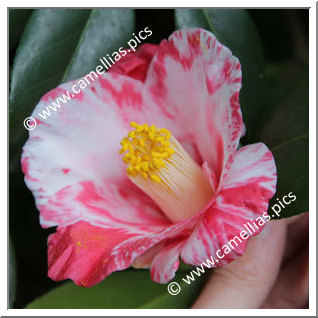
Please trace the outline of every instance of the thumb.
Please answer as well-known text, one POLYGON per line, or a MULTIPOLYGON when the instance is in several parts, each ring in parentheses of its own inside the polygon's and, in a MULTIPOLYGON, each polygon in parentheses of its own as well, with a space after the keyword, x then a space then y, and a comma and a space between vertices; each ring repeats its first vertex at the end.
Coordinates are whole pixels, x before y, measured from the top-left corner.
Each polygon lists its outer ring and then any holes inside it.
POLYGON ((192 307, 193 308, 259 308, 265 300, 269 292, 274 284, 278 274, 283 256, 286 236, 286 220, 272 221, 268 223, 260 234, 249 241, 246 253, 239 259, 222 268, 214 270, 202 292, 192 307))

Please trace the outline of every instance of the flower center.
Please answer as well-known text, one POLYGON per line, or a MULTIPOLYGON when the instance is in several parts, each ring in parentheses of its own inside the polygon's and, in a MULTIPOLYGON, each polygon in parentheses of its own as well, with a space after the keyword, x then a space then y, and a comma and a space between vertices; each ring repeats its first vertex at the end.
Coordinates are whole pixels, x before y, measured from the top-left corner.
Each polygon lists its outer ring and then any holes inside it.
POLYGON ((213 195, 213 192, 203 171, 200 167, 188 154, 170 131, 164 128, 158 128, 154 125, 143 124, 143 126, 133 122, 129 125, 134 128, 127 136, 122 139, 120 154, 124 154, 123 160, 127 167, 126 169, 129 179, 153 199, 171 221, 176 222, 189 218, 198 212, 206 205, 213 195))

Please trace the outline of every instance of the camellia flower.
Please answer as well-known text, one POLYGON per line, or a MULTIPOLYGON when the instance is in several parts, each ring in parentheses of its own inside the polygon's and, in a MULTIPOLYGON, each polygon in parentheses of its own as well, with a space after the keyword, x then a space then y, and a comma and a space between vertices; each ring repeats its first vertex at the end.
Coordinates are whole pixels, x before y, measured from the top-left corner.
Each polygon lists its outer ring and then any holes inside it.
MULTIPOLYGON (((237 148, 244 129, 239 101, 239 91, 241 87, 241 68, 238 59, 232 55, 230 50, 219 43, 213 34, 202 29, 189 29, 175 32, 158 46, 145 44, 137 52, 129 53, 114 65, 109 72, 102 75, 46 120, 40 121, 37 114, 64 92, 70 91, 76 81, 63 84, 43 96, 33 113, 38 122, 23 149, 22 164, 26 183, 33 193, 40 213, 40 222, 44 228, 57 226, 56 232, 48 237, 48 276, 55 280, 72 279, 76 284, 87 287, 96 284, 113 272, 131 267, 150 267, 151 278, 156 282, 165 283, 173 278, 181 260, 188 264, 199 265, 243 230, 246 222, 256 219, 268 210, 268 202, 275 192, 276 182, 276 168, 272 154, 264 144, 259 143, 237 148)), ((224 266, 243 254, 248 240, 244 240, 241 244, 218 260, 217 266, 224 266)))

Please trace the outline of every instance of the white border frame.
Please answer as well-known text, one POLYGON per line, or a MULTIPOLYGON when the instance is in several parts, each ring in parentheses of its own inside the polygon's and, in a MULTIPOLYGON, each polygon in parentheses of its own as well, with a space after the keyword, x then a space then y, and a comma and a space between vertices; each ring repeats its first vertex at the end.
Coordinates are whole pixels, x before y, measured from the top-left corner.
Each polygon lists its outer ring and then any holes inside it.
MULTIPOLYGON (((228 315, 237 316, 309 316, 316 315, 316 199, 316 83, 316 1, 272 0, 256 2, 252 0, 232 1, 227 0, 217 1, 208 1, 196 0, 195 2, 162 0, 155 3, 138 0, 133 2, 127 0, 119 2, 112 0, 107 0, 108 7, 131 7, 132 3, 134 8, 148 8, 151 3, 153 8, 160 8, 191 7, 194 3, 196 8, 213 6, 214 7, 234 7, 238 5, 242 8, 265 8, 269 7, 276 8, 310 8, 309 13, 309 53, 310 70, 309 74, 310 104, 309 140, 310 170, 310 197, 309 201, 310 205, 309 240, 309 309, 294 310, 290 309, 232 309, 164 309, 160 310, 142 309, 17 309, 7 309, 7 264, 2 258, 1 267, 1 297, 0 314, 8 316, 101 316, 126 316, 160 316, 171 314, 178 316, 224 316, 228 315)), ((76 7, 78 0, 56 0, 43 6, 43 0, 31 0, 27 2, 20 0, 12 0, 5 3, 1 8, 1 43, 7 43, 7 7, 25 7, 25 3, 30 7, 76 7)), ((1 247, 2 255, 6 254, 8 243, 8 216, 4 212, 8 206, 8 191, 6 178, 1 177, 1 192, 2 211, 1 247)), ((0 110, 3 119, 8 117, 6 108, 8 92, 8 78, 2 77, 0 86, 2 98, 4 102, 0 110)), ((1 143, 3 148, 7 148, 8 128, 7 123, 3 120, 1 127, 1 143)), ((2 49, 0 52, 1 56, 2 70, 7 70, 8 52, 2 49)), ((98 0, 89 0, 90 7, 103 7, 106 1, 98 0)), ((0 160, 3 170, 8 168, 8 158, 1 156, 0 160)), ((3 176, 8 175, 6 170, 3 176)))

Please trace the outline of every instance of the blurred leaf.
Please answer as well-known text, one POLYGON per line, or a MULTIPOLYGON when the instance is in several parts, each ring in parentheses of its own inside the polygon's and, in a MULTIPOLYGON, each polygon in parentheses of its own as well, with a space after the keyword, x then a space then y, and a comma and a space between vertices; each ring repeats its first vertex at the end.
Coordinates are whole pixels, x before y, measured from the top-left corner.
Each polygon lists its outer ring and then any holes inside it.
POLYGON ((30 16, 33 10, 31 9, 10 9, 9 12, 9 51, 11 52, 15 47, 18 43, 21 35, 30 16))
POLYGON ((168 284, 156 284, 150 280, 149 270, 128 270, 123 272, 116 272, 107 277, 104 281, 97 285, 90 288, 85 288, 77 286, 72 282, 66 283, 62 286, 54 289, 30 304, 25 308, 30 309, 51 309, 55 308, 84 309, 97 308, 95 309, 108 308, 189 308, 196 298, 201 288, 204 281, 204 276, 198 277, 189 285, 182 281, 187 272, 183 271, 179 272, 173 280, 181 285, 181 292, 177 295, 173 296, 168 293, 167 288, 168 284))
POLYGON ((282 218, 291 216, 308 210, 309 206, 309 82, 308 67, 295 77, 296 78, 282 86, 274 94, 269 106, 273 110, 269 112, 265 110, 259 121, 260 130, 255 137, 255 141, 260 140, 266 144, 272 151, 274 155, 277 167, 278 178, 277 191, 275 197, 271 200, 270 205, 277 203, 277 198, 281 199, 291 191, 298 198, 289 205, 282 209, 281 216, 282 218))
POLYGON ((254 130, 257 126, 257 120, 259 112, 265 103, 264 98, 263 86, 264 76, 264 57, 260 37, 253 21, 246 10, 236 9, 175 9, 176 27, 178 29, 184 28, 201 27, 214 33, 220 42, 231 49, 232 53, 239 58, 242 66, 242 87, 240 95, 240 101, 243 113, 243 117, 247 130, 245 139, 247 142, 254 133, 254 130))
POLYGON ((185 263, 181 260, 180 259, 180 263, 179 266, 178 271, 190 271, 196 268, 196 266, 187 264, 185 263))
POLYGON ((11 169, 16 170, 21 152, 21 148, 27 137, 27 131, 23 125, 23 120, 29 116, 42 95, 62 82, 72 79, 85 74, 96 68, 101 57, 116 50, 121 46, 126 46, 134 30, 134 11, 129 9, 96 9, 92 10, 82 9, 40 9, 34 11, 24 31, 15 57, 11 79, 10 106, 10 149, 11 169))
POLYGON ((17 282, 16 275, 16 263, 14 249, 10 238, 9 241, 9 308, 13 308, 13 304, 15 300, 16 288, 16 280, 17 282))
POLYGON ((133 10, 113 9, 93 9, 85 30, 83 30, 82 36, 79 42, 66 71, 64 75, 63 81, 69 81, 88 73, 97 68, 95 67, 102 63, 98 60, 107 54, 111 55, 114 51, 118 51, 121 46, 127 47, 127 42, 131 38, 134 31, 134 14, 133 10))

